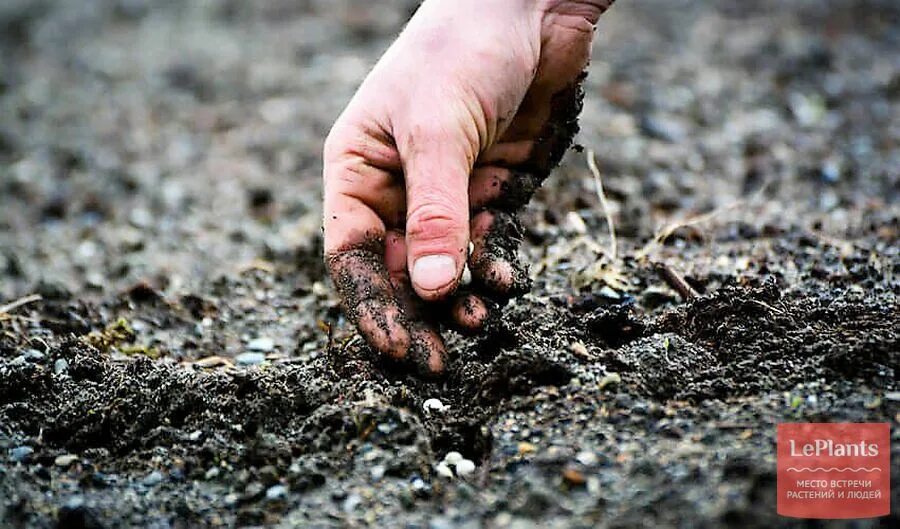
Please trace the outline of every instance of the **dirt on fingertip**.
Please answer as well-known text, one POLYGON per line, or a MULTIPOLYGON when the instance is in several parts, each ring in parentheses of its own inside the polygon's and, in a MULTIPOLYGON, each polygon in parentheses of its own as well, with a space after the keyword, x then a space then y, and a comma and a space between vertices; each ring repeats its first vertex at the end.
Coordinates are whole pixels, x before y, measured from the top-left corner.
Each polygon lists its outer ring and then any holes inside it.
MULTIPOLYGON (((20 528, 391 527, 451 528, 798 527, 810 524, 776 515, 776 424, 784 422, 900 422, 897 379, 900 222, 896 143, 889 117, 897 104, 898 82, 891 63, 898 38, 896 1, 763 2, 618 2, 601 20, 593 64, 586 79, 578 142, 594 150, 609 209, 605 212, 582 154, 571 151, 535 193, 503 254, 529 265, 530 290, 492 315, 489 332, 476 337, 446 332, 446 370, 442 378, 417 377, 373 354, 341 305, 322 258, 320 153, 328 128, 418 1, 338 2, 326 9, 302 2, 103 2, 5 2, 0 11, 0 125, 0 527, 20 528), (615 219, 616 246, 608 235, 607 216, 615 219)), ((892 514, 878 519, 815 522, 817 527, 895 527, 900 505, 900 454, 892 443, 892 514)))

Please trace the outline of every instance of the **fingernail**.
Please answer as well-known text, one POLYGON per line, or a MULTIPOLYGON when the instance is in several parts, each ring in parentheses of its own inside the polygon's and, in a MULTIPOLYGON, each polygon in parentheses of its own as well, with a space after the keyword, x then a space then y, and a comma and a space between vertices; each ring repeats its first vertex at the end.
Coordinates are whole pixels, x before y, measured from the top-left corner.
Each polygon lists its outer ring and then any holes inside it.
POLYGON ((418 287, 425 290, 437 290, 449 284, 455 279, 457 274, 455 261, 448 255, 439 254, 425 256, 418 258, 414 263, 412 274, 412 281, 418 287))

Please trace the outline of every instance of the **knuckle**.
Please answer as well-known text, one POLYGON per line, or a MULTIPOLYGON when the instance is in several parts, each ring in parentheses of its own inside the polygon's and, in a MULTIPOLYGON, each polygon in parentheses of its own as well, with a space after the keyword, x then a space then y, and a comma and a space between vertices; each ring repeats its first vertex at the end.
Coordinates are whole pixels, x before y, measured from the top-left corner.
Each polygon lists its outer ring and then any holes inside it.
POLYGON ((416 145, 419 144, 443 144, 454 139, 455 135, 456 124, 450 118, 435 118, 430 120, 417 120, 407 125, 407 130, 405 136, 408 144, 416 145))
POLYGON ((335 161, 346 151, 347 135, 344 128, 337 124, 335 124, 326 137, 323 147, 323 158, 326 162, 335 161))
POLYGON ((573 29, 585 32, 592 32, 593 25, 596 24, 600 16, 613 4, 615 0, 543 0, 545 12, 563 16, 562 22, 573 29))
POLYGON ((406 231, 407 237, 416 240, 437 240, 457 237, 460 233, 466 229, 466 222, 463 216, 457 211, 440 202, 433 202, 420 205, 408 213, 406 231))

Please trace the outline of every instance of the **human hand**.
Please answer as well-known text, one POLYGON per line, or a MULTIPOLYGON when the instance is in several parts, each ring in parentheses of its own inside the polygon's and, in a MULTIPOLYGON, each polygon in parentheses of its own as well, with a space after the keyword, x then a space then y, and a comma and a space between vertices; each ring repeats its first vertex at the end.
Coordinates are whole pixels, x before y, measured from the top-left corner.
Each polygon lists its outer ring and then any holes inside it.
POLYGON ((577 117, 581 109, 581 80, 590 56, 593 25, 614 0, 573 1, 553 0, 426 0, 360 87, 329 133, 324 150, 324 241, 327 266, 342 299, 344 311, 372 347, 391 358, 410 362, 425 374, 439 374, 445 367, 445 349, 436 323, 448 320, 464 331, 475 332, 485 324, 497 303, 529 289, 528 273, 515 256, 520 237, 515 212, 524 205, 561 158, 578 129, 577 117), (473 281, 466 292, 456 292, 467 261, 473 281))

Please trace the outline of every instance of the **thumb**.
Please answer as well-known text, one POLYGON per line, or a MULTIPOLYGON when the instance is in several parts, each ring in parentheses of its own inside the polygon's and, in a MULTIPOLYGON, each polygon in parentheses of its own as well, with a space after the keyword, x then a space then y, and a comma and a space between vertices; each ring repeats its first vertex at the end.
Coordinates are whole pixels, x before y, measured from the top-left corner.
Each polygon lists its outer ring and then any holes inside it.
POLYGON ((407 262, 412 284, 417 294, 424 300, 436 300, 444 297, 456 288, 466 260, 469 234, 468 180, 474 161, 471 145, 465 134, 456 134, 449 130, 430 126, 426 129, 421 127, 411 130, 407 141, 399 147, 406 180, 407 210, 406 229, 407 262))

